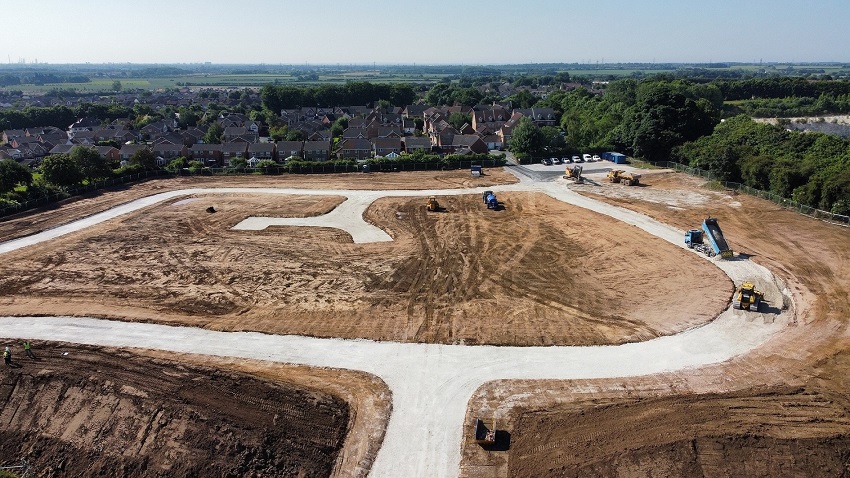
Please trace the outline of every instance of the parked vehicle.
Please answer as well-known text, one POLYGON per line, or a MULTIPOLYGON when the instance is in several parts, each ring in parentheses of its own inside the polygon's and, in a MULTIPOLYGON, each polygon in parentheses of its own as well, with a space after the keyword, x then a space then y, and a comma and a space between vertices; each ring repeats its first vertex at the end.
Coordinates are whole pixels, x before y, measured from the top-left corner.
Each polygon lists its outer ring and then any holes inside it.
POLYGON ((572 160, 568 157, 564 157, 563 159, 562 157, 562 161, 565 165, 566 164, 572 163, 572 160))
POLYGON ((591 155, 586 153, 582 155, 582 158, 584 162, 592 162, 593 160, 591 155))
POLYGON ((542 159, 541 160, 541 164, 549 166, 550 165, 552 165, 552 161, 550 159, 544 158, 542 159))
POLYGON ((592 158, 595 162, 601 161, 601 157, 598 155, 593 155, 592 158))
POLYGON ((558 158, 557 157, 553 157, 552 159, 551 157, 551 162, 556 165, 560 165, 561 164, 561 160, 558 158))
POLYGON ((574 155, 576 156, 572 156, 572 162, 574 163, 578 163, 583 162, 580 156, 574 155))

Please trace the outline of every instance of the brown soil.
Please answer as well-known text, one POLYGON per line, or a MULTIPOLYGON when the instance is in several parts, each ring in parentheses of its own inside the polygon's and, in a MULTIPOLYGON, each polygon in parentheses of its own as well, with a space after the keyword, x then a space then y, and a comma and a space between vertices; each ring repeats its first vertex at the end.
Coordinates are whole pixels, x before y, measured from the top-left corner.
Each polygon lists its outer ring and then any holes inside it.
POLYGON ((474 416, 497 417, 506 441, 499 450, 486 450, 464 439, 462 477, 589 476, 844 476, 850 455, 847 451, 850 443, 850 401, 846 397, 850 359, 847 319, 850 314, 850 263, 850 231, 787 211, 769 202, 731 192, 706 189, 701 181, 677 173, 645 174, 646 187, 632 188, 602 183, 576 188, 583 193, 645 214, 684 229, 696 227, 709 215, 717 217, 731 246, 786 278, 797 302, 798 322, 766 345, 746 355, 715 366, 649 377, 585 381, 501 381, 484 385, 469 402, 468 421, 474 416))
POLYGON ((64 224, 139 198, 166 191, 200 187, 271 187, 294 188, 359 189, 368 190, 462 188, 516 183, 516 178, 500 168, 486 170, 486 175, 477 178, 471 177, 468 171, 430 171, 395 173, 303 175, 210 177, 182 177, 152 180, 114 188, 106 189, 51 205, 36 211, 29 211, 12 217, 0 218, 0 242, 32 234, 64 224))
POLYGON ((440 197, 445 213, 426 213, 421 198, 386 198, 378 201, 366 212, 366 219, 385 228, 396 239, 392 243, 354 244, 342 230, 281 227, 258 231, 231 231, 231 227, 249 215, 289 216, 318 214, 330 210, 340 198, 304 197, 273 198, 262 195, 224 195, 193 200, 175 199, 62 238, 7 254, 0 268, 0 314, 84 315, 181 323, 221 330, 249 330, 286 334, 440 343, 476 343, 530 345, 623 343, 674 333, 710 320, 726 306, 732 291, 731 281, 709 263, 691 260, 685 251, 614 220, 536 193, 500 194, 505 210, 488 211, 477 195, 440 197), (214 204, 218 214, 205 213, 207 205, 214 204))
POLYGON ((816 470, 819 476, 841 476, 850 455, 850 418, 845 407, 824 396, 802 389, 780 389, 776 390, 718 395, 698 395, 625 401, 621 399, 613 403, 573 403, 547 410, 519 415, 515 426, 522 431, 512 443, 508 477, 557 476, 806 476, 816 470))
POLYGON ((141 355, 122 350, 49 343, 36 346, 38 361, 16 356, 19 368, 4 367, 0 387, 0 423, 2 463, 13 463, 25 458, 36 476, 330 476, 339 455, 350 421, 349 408, 342 399, 316 389, 309 389, 286 382, 261 378, 253 374, 141 355))

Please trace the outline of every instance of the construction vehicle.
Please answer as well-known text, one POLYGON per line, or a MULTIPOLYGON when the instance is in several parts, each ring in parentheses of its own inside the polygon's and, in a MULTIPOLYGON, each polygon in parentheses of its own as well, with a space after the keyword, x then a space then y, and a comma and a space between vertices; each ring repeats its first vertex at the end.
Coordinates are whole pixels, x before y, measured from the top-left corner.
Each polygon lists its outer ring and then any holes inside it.
POLYGON ((620 183, 629 186, 638 185, 640 181, 641 175, 636 173, 628 172, 621 170, 612 170, 606 175, 610 182, 615 183, 620 183))
POLYGON ((435 196, 430 196, 427 201, 426 204, 426 210, 429 211, 433 212, 437 212, 441 211, 441 208, 435 196))
POLYGON ((738 309, 747 310, 758 311, 764 296, 763 292, 756 289, 753 283, 749 282, 745 282, 740 286, 734 305, 734 307, 738 309))
POLYGON ((582 171, 583 167, 580 165, 576 165, 572 167, 566 166, 565 172, 564 179, 568 179, 573 181, 577 184, 582 184, 584 180, 582 176, 582 171))
POLYGON ((495 420, 489 424, 478 418, 475 418, 474 423, 474 442, 480 445, 493 445, 496 441, 496 425, 495 420))
POLYGON ((719 255, 723 258, 728 258, 733 256, 733 252, 729 247, 717 222, 717 218, 708 218, 703 221, 702 230, 694 229, 685 232, 685 244, 690 248, 701 252, 710 257, 719 255), (704 238, 708 238, 708 244, 706 244, 704 238))
POLYGON ((498 201, 493 191, 485 191, 483 194, 483 200, 486 205, 488 209, 492 209, 494 210, 498 209, 498 201))
POLYGON ((703 221, 702 228, 715 254, 719 255, 723 258, 729 258, 733 256, 733 251, 728 245, 719 226, 716 218, 708 218, 703 221))
POLYGON ((703 236, 703 231, 699 229, 693 229, 685 232, 685 243, 688 248, 693 249, 710 257, 714 257, 716 255, 712 248, 704 243, 703 236))

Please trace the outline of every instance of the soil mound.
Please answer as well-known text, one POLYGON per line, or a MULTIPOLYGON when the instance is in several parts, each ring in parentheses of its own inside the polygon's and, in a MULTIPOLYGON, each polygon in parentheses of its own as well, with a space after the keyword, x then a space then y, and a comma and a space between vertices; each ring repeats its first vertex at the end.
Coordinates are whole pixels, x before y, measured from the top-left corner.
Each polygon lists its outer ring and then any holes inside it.
POLYGON ((329 476, 346 437, 349 409, 344 401, 324 393, 258 379, 248 374, 182 365, 168 361, 87 346, 41 345, 36 352, 38 360, 16 357, 19 368, 3 369, 0 387, 0 464, 16 464, 26 459, 34 476, 121 476, 130 477, 173 476, 329 476))

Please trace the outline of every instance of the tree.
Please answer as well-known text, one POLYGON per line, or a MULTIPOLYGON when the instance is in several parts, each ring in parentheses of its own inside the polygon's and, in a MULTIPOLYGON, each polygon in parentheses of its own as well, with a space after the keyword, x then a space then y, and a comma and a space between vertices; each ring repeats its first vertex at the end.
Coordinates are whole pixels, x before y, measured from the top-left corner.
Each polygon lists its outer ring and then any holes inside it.
POLYGON ((543 152, 544 140, 543 135, 538 127, 532 120, 527 117, 523 117, 519 121, 513 131, 509 143, 510 151, 516 154, 535 156, 539 156, 543 152))
POLYGON ((30 185, 33 179, 32 174, 29 169, 15 161, 10 159, 0 161, 0 194, 4 194, 13 191, 19 185, 30 185))
POLYGON ((461 131, 462 127, 467 124, 471 126, 472 122, 472 118, 470 114, 458 112, 453 112, 448 115, 447 122, 454 127, 457 131, 461 131))
POLYGON ((112 90, 116 92, 118 92, 122 90, 122 84, 119 80, 115 80, 112 84, 112 90))
POLYGON ((217 122, 213 122, 209 127, 203 139, 206 144, 220 144, 224 131, 221 125, 217 122))
POLYGON ((248 163, 246 159, 241 157, 237 157, 239 158, 234 158, 230 160, 230 166, 233 170, 238 171, 244 171, 248 167, 248 163))
POLYGON ((156 157, 152 151, 146 148, 136 151, 129 159, 129 163, 134 165, 138 165, 147 170, 152 170, 157 168, 156 157))
POLYGON ((182 169, 187 167, 189 161, 185 157, 181 156, 171 160, 165 167, 166 170, 172 173, 181 173, 182 169))
POLYGON ((55 155, 50 155, 44 158, 41 163, 41 168, 44 180, 54 185, 64 187, 77 185, 82 182, 84 176, 77 163, 71 159, 69 155, 65 154, 57 154, 55 155))
POLYGON ((98 179, 109 177, 111 173, 111 169, 105 157, 101 156, 96 149, 87 147, 74 147, 70 153, 70 159, 76 163, 84 178, 90 181, 94 181, 98 179))

